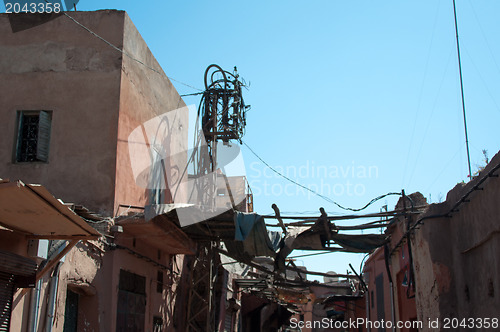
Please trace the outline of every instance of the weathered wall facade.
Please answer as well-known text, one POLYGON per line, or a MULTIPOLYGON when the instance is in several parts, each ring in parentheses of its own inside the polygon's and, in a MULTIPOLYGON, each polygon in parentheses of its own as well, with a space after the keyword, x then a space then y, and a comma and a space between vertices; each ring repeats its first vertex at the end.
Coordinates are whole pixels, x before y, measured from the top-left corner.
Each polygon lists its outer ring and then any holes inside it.
POLYGON ((414 258, 416 274, 417 292, 416 300, 419 319, 425 321, 439 319, 442 325, 444 319, 492 318, 497 317, 500 304, 500 260, 498 254, 500 250, 500 182, 498 178, 500 157, 498 153, 485 168, 467 184, 459 184, 449 192, 445 202, 431 205, 428 211, 418 218, 430 218, 423 221, 421 228, 415 232, 413 243, 415 247, 414 258), (440 215, 444 216, 432 218, 440 215))
MULTIPOLYGON (((108 224, 103 228, 107 237, 96 241, 80 243, 67 254, 65 260, 43 278, 39 285, 39 302, 34 301, 36 290, 15 293, 11 329, 17 331, 28 331, 31 317, 36 316, 36 331, 44 331, 48 323, 55 332, 64 330, 69 321, 74 331, 115 331, 120 324, 139 327, 138 331, 153 331, 155 327, 174 331, 173 310, 176 288, 184 260, 168 250, 169 246, 155 245, 139 236, 131 237, 119 229, 109 232, 116 215, 135 215, 144 205, 173 202, 174 193, 180 202, 185 192, 180 178, 187 161, 187 110, 183 101, 157 62, 126 13, 121 11, 99 11, 95 12, 71 12, 72 17, 129 55, 143 61, 143 65, 114 49, 63 15, 54 15, 40 24, 38 15, 0 15, 0 87, 2 103, 0 110, 0 177, 32 183, 41 183, 57 198, 83 206, 104 217, 92 225, 108 224), (48 111, 51 127, 48 161, 19 162, 16 157, 19 134, 19 115, 21 111, 48 111), (146 155, 147 185, 137 179, 130 150, 130 144, 138 144, 146 155), (144 124, 160 117, 158 129, 149 127, 143 141, 130 143, 130 135, 135 129, 144 130, 144 124), (139 311, 130 314, 124 306, 128 300, 137 300, 139 311), (47 305, 51 300, 51 287, 55 288, 53 313, 47 305), (175 193, 171 192, 165 182, 176 185, 175 193), (137 289, 130 280, 140 281, 141 286, 137 289), (35 302, 38 308, 35 316, 31 314, 35 302), (152 150, 158 151, 155 161, 150 154, 152 150), (171 111, 174 116, 163 117, 171 111)), ((2 230, 0 234, 0 248, 28 257, 26 236, 2 230)), ((163 242, 168 245, 168 231, 163 242)))
MULTIPOLYGON (((0 173, 4 178, 21 179, 27 183, 42 183, 56 196, 68 202, 76 202, 104 215, 113 216, 121 205, 143 206, 151 201, 150 188, 137 184, 133 174, 129 152, 129 136, 132 131, 154 117, 185 106, 183 101, 157 62, 126 13, 118 11, 99 11, 95 12, 75 12, 71 14, 76 20, 132 56, 144 62, 145 66, 114 49, 64 16, 56 16, 46 23, 38 25, 33 24, 33 15, 0 15, 0 88, 2 100, 0 131, 4 138, 0 142, 0 173), (51 129, 48 161, 27 163, 14 160, 18 136, 18 115, 20 111, 48 111, 51 116, 51 129), (13 32, 13 25, 22 23, 31 28, 13 32)), ((176 163, 182 169, 187 159, 187 107, 173 122, 168 124, 169 141, 162 156, 177 155, 169 167, 176 163)), ((162 195, 163 202, 172 202, 170 192, 162 195)))
MULTIPOLYGON (((122 55, 62 15, 48 22, 21 31, 13 32, 11 22, 24 21, 29 25, 31 14, 12 16, 0 14, 0 89, 2 96, 0 131, 2 135, 0 142, 0 175, 11 180, 21 179, 27 183, 42 183, 56 196, 70 202, 77 202, 99 212, 112 212, 114 191, 117 137, 122 55), (14 159, 17 136, 17 112, 25 110, 46 110, 52 113, 52 123, 48 162, 26 163, 17 163, 14 159)), ((121 46, 123 42, 124 13, 104 11, 93 15, 86 13, 74 13, 76 18, 115 45, 121 46)))
POLYGON ((184 102, 165 74, 128 16, 124 15, 124 51, 129 55, 142 61, 146 66, 142 65, 128 56, 124 56, 122 64, 122 72, 120 86, 120 111, 118 125, 117 154, 115 193, 115 212, 119 205, 140 205, 159 203, 172 203, 174 193, 177 202, 181 201, 186 192, 182 187, 175 191, 177 184, 186 183, 180 178, 187 162, 188 122, 188 110, 184 102), (155 160, 154 156, 145 156, 151 158, 148 188, 140 181, 135 178, 132 168, 131 158, 141 158, 137 156, 131 156, 129 152, 129 144, 137 144, 137 142, 129 142, 129 137, 133 130, 148 122, 153 123, 153 128, 144 128, 144 143, 149 145, 143 147, 147 150, 163 149, 164 153, 157 156, 161 161, 155 160), (155 186, 162 189, 160 201, 154 202, 150 189, 155 186), (160 117, 166 113, 172 111, 176 112, 172 116, 160 117), (172 193, 169 186, 173 187, 172 193))

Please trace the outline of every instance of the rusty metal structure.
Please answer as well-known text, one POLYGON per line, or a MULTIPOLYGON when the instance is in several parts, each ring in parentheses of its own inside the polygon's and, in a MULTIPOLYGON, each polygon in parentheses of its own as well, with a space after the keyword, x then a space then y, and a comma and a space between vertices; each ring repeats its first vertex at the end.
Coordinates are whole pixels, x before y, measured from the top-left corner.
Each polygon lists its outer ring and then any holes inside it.
MULTIPOLYGON (((250 108, 243 102, 242 89, 245 85, 240 79, 235 66, 233 73, 223 70, 220 66, 213 64, 207 67, 204 76, 205 91, 203 92, 198 111, 198 117, 197 126, 202 125, 195 132, 197 133, 194 163, 198 178, 198 201, 204 209, 215 209, 215 199, 217 195, 217 176, 218 172, 217 157, 217 145, 219 141, 226 145, 235 142, 240 142, 245 132, 246 118, 246 111, 250 108), (206 140, 206 145, 202 144, 202 140, 206 140)), ((215 288, 218 274, 217 268, 218 255, 216 251, 219 240, 198 240, 198 252, 195 259, 190 264, 189 290, 186 327, 185 332, 204 331, 216 331, 217 296, 215 288)))
POLYGON ((213 210, 216 193, 216 174, 218 166, 217 161, 218 154, 217 149, 218 141, 226 145, 236 141, 240 143, 245 131, 246 119, 246 113, 249 108, 244 102, 242 94, 242 89, 245 85, 240 79, 235 66, 233 73, 223 70, 220 66, 213 64, 207 67, 204 76, 205 90, 202 95, 198 110, 198 117, 195 142, 195 149, 194 168, 199 180, 197 184, 199 197, 198 201, 202 207, 213 210))
POLYGON ((202 129, 205 136, 210 143, 217 141, 229 142, 231 140, 236 140, 240 141, 245 132, 246 118, 246 112, 249 106, 245 105, 242 94, 242 88, 245 85, 240 80, 235 66, 233 73, 225 71, 217 65, 213 64, 206 69, 204 77, 205 90, 201 102, 201 109, 202 129))

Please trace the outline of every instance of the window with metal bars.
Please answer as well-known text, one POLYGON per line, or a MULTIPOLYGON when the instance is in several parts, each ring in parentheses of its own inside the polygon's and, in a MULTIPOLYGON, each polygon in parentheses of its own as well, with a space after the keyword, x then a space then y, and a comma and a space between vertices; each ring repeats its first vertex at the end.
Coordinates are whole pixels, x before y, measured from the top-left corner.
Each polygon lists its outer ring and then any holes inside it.
POLYGON ((16 151, 15 162, 48 162, 48 158, 52 116, 51 111, 18 111, 18 129, 16 151))

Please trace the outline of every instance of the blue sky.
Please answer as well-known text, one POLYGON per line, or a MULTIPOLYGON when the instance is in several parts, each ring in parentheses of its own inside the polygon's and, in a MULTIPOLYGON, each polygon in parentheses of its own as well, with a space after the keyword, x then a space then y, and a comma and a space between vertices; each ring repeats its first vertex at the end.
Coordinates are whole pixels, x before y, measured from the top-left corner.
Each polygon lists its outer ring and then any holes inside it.
MULTIPOLYGON (((456 183, 467 180, 467 166, 454 28, 452 0, 384 1, 255 1, 98 1, 82 0, 77 7, 81 10, 116 9, 126 10, 168 76, 202 89, 204 69, 214 62, 229 71, 235 66, 251 87, 243 93, 246 103, 251 105, 244 141, 267 162, 304 185, 320 191, 345 206, 360 207, 378 195, 403 189, 408 193, 419 191, 433 202, 445 199, 447 193, 456 183)), ((498 126, 500 119, 500 23, 500 2, 496 0, 457 0, 457 9, 472 167, 473 171, 484 164, 482 150, 487 149, 490 158, 499 151, 498 126)), ((344 213, 329 203, 295 188, 269 172, 246 148, 242 147, 248 177, 255 195, 255 211, 264 214, 272 213, 271 204, 276 203, 283 212, 317 214, 320 206, 333 213, 344 213)), ((357 268, 363 255, 330 255, 299 259, 312 270, 345 272, 350 261, 357 268)), ((365 211, 377 212, 384 203, 394 208, 395 199, 389 197, 365 211)), ((181 95, 197 91, 173 81, 181 95)), ((184 98, 187 104, 199 104, 197 96, 184 98)))

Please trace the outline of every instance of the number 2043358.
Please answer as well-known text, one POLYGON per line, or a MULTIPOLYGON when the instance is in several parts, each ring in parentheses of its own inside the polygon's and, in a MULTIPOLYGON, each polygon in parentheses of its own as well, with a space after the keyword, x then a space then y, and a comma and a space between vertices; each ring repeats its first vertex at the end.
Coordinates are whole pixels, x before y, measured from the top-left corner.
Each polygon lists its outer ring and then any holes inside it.
POLYGON ((44 2, 30 3, 23 3, 23 4, 15 2, 7 2, 5 5, 6 9, 6 13, 58 13, 62 11, 61 4, 59 3, 44 2))

